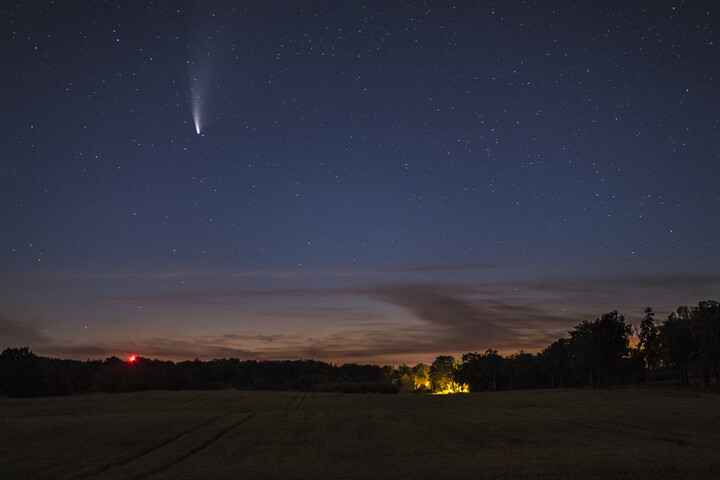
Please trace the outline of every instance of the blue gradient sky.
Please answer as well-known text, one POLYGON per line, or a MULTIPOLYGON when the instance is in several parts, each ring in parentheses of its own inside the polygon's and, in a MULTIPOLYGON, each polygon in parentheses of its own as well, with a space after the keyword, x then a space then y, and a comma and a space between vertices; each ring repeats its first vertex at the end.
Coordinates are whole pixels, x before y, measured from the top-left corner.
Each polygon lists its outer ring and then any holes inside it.
POLYGON ((176 360, 199 357, 291 358, 388 363, 430 361, 437 355, 496 348, 504 353, 541 349, 579 323, 616 308, 636 322, 645 306, 654 306, 661 318, 678 306, 719 297, 720 117, 718 6, 705 2, 435 2, 207 2, 165 2, 149 4, 40 2, 0 7, 1 40, 0 171, 0 337, 4 346, 28 345, 39 354, 85 359, 133 353, 176 360))

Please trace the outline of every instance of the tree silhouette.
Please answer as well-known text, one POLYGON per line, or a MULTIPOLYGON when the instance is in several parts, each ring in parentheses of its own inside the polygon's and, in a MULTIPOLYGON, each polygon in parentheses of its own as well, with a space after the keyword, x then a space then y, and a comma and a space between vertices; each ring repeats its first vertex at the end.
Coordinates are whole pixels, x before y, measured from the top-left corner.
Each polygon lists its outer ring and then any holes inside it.
POLYGON ((555 387, 567 387, 577 385, 576 377, 572 367, 572 362, 570 346, 570 341, 566 338, 560 338, 547 347, 539 354, 540 370, 543 374, 544 378, 544 386, 555 387))
POLYGON ((506 361, 502 356, 498 354, 497 350, 488 349, 482 354, 476 352, 464 354, 462 358, 462 363, 458 370, 457 379, 458 383, 467 383, 470 387, 470 391, 494 391, 511 387, 506 387, 507 381, 504 368, 506 361))
POLYGON ((508 374, 508 381, 511 389, 531 389, 541 387, 540 382, 539 365, 535 355, 523 351, 508 356, 506 363, 508 374))
POLYGON ((661 354, 666 366, 674 368, 676 381, 679 385, 687 386, 689 383, 690 373, 690 361, 693 351, 691 325, 690 311, 686 305, 678 308, 676 312, 670 314, 667 319, 660 328, 658 334, 658 340, 661 354))
POLYGON ((653 309, 649 307, 644 310, 645 316, 641 323, 638 335, 639 340, 638 347, 641 351, 646 368, 648 382, 654 380, 654 371, 659 360, 659 351, 658 328, 655 322, 653 309))
POLYGON ((713 374, 717 380, 720 380, 720 303, 713 301, 705 301, 699 303, 697 308, 692 309, 691 314, 692 323, 691 328, 692 339, 695 346, 695 355, 703 382, 703 387, 707 388, 710 384, 713 374))
POLYGON ((0 394, 6 395, 12 397, 27 397, 47 394, 43 390, 43 373, 40 359, 33 353, 29 351, 29 347, 23 347, 19 348, 7 348, 0 355, 0 394))
POLYGON ((455 360, 453 356, 438 356, 435 361, 431 364, 429 374, 429 379, 432 386, 432 391, 437 392, 452 389, 454 380, 455 360))
POLYGON ((570 347, 575 365, 579 373, 584 374, 589 381, 590 386, 610 385, 619 381, 622 359, 629 354, 629 338, 632 334, 632 327, 626 323, 623 314, 622 316, 615 310, 603 315, 594 321, 584 321, 571 331, 570 347))

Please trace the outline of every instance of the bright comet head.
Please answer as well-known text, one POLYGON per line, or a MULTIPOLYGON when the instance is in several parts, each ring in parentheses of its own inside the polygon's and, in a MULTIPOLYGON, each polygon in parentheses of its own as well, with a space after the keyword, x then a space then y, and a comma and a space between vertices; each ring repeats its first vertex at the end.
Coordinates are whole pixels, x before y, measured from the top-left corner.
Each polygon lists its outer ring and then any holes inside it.
POLYGON ((201 134, 201 113, 202 101, 200 98, 199 92, 196 91, 196 89, 193 89, 193 95, 191 99, 192 115, 195 127, 196 132, 198 135, 201 134))
POLYGON ((194 113, 193 116, 196 133, 199 134, 201 133, 200 124, 199 115, 194 113))

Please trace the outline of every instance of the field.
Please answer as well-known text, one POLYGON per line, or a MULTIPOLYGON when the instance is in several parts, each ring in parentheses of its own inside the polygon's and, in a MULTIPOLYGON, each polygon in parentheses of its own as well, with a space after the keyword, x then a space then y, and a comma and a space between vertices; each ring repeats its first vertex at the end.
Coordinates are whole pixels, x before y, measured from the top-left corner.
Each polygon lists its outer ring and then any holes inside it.
POLYGON ((0 399, 0 478, 83 478, 146 478, 169 479, 194 478, 380 478, 543 478, 566 477, 601 478, 699 478, 720 476, 720 395, 671 390, 619 389, 615 390, 556 390, 449 395, 445 396, 222 391, 210 392, 146 392, 127 394, 104 394, 20 400, 0 399))

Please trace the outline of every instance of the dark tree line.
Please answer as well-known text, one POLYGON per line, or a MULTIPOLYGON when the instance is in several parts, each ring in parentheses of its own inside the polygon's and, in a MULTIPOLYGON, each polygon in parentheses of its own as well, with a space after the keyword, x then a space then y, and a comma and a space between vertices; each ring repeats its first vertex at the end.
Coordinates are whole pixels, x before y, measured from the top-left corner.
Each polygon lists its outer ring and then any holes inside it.
POLYGON ((35 355, 27 347, 19 348, 8 348, 0 354, 0 395, 15 397, 48 396, 93 392, 128 392, 144 390, 208 390, 229 388, 246 389, 291 389, 361 393, 371 391, 395 394, 397 387, 389 381, 393 368, 374 365, 347 364, 339 366, 312 360, 284 361, 262 361, 231 359, 198 360, 175 363, 138 357, 132 361, 125 361, 113 356, 103 361, 80 361, 49 358, 35 355))
POLYGON ((174 362, 138 358, 131 362, 112 357, 102 361, 63 360, 38 356, 26 348, 8 348, 0 354, 0 395, 15 397, 59 395, 90 392, 127 392, 152 389, 171 390, 236 388, 241 389, 289 389, 354 393, 373 392, 394 393, 398 391, 435 392, 486 391, 584 386, 597 387, 634 383, 671 383, 680 386, 700 386, 707 388, 720 386, 720 302, 704 301, 693 307, 681 306, 662 323, 657 322, 652 308, 647 308, 639 329, 635 329, 615 310, 592 321, 584 321, 571 330, 568 337, 560 338, 537 354, 522 352, 503 357, 495 350, 467 353, 458 362, 451 356, 439 356, 432 365, 419 364, 414 367, 401 365, 396 369, 387 366, 348 364, 340 366, 312 360, 288 361, 261 361, 232 359, 174 362), (636 345, 630 345, 632 336, 637 336, 636 345))
POLYGON ((654 383, 658 382, 671 383, 681 386, 701 386, 705 388, 720 386, 720 303, 716 301, 704 301, 693 307, 681 306, 663 322, 658 324, 651 308, 647 308, 639 330, 635 330, 617 311, 607 313, 593 321, 584 321, 569 332, 569 337, 560 338, 537 354, 521 352, 504 358, 492 349, 482 353, 466 353, 453 373, 455 382, 468 384, 471 391, 544 388, 583 386, 597 387, 642 382, 654 383), (631 346, 630 338, 637 335, 637 346, 631 346))

